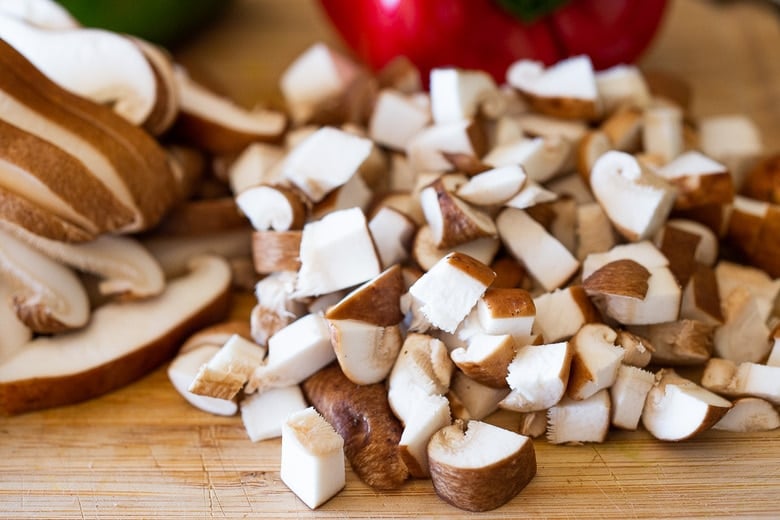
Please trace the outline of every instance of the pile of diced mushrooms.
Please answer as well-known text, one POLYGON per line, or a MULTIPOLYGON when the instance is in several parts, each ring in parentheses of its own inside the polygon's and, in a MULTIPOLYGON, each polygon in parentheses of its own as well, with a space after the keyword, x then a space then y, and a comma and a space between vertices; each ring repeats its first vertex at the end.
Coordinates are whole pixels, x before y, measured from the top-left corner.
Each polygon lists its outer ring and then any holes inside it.
POLYGON ((511 500, 537 473, 532 438, 545 435, 549 443, 604 442, 611 428, 644 429, 661 441, 684 441, 710 428, 738 431, 770 430, 780 426, 780 347, 776 299, 780 284, 780 156, 766 153, 754 123, 739 114, 694 119, 689 112, 690 91, 681 79, 624 65, 595 73, 587 56, 575 56, 548 67, 523 59, 510 67, 501 86, 483 71, 438 68, 426 80, 402 57, 374 75, 327 45, 315 44, 288 66, 280 81, 285 110, 246 109, 198 84, 167 53, 143 41, 80 26, 48 0, 0 3, 0 132, 4 167, 0 182, 0 292, 13 303, 0 311, 0 411, 13 413, 90 398, 135 378, 175 355, 167 370, 173 386, 195 407, 221 416, 239 413, 251 441, 281 437, 281 479, 309 508, 318 507, 345 487, 345 459, 361 481, 378 490, 400 488, 409 478, 430 478, 436 494, 459 509, 491 510, 511 500), (230 284, 255 291, 250 320, 225 321, 230 284), (517 414, 516 432, 490 424, 489 416, 500 408, 517 414))

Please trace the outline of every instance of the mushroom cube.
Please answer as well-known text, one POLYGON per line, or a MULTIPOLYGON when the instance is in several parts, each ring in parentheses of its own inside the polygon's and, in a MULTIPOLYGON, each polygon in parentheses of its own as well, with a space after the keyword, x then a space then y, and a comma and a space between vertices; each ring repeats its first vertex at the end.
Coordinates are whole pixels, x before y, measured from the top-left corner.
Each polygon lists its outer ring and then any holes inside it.
POLYGON ((438 262, 409 288, 409 293, 416 301, 419 307, 419 312, 434 326, 448 332, 454 332, 460 323, 468 314, 495 278, 495 273, 486 265, 465 254, 456 252, 449 254, 438 262))
POLYGON ((314 202, 319 202, 334 189, 347 183, 371 153, 372 145, 371 140, 331 127, 323 127, 305 138, 292 149, 284 160, 283 167, 284 178, 290 181, 314 202))
POLYGON ((320 295, 356 285, 380 274, 379 261, 364 214, 359 207, 337 211, 329 214, 317 221, 310 222, 304 226, 300 247, 301 266, 298 273, 295 296, 299 297, 320 295))
POLYGON ((219 346, 206 344, 185 352, 180 352, 169 365, 167 371, 168 377, 174 387, 190 404, 203 411, 217 415, 232 416, 238 411, 238 405, 235 400, 219 398, 196 394, 189 391, 189 387, 200 368, 212 358, 219 351, 219 346))
POLYGON ((617 427, 629 430, 637 429, 647 395, 654 384, 655 380, 653 373, 633 366, 621 365, 618 370, 617 377, 614 383, 609 389, 612 407, 612 424, 617 427))
POLYGON ((606 438, 609 429, 611 410, 611 403, 608 390, 602 389, 585 400, 575 400, 565 396, 560 402, 548 410, 548 421, 547 438, 549 442, 555 444, 593 442, 603 442, 606 438))
POLYGON ((473 119, 477 114, 482 103, 489 100, 501 99, 496 84, 490 75, 482 71, 474 70, 465 70, 454 68, 434 68, 430 74, 430 90, 432 114, 435 124, 444 124, 473 119))
POLYGON ((551 344, 527 346, 519 349, 508 368, 507 382, 512 391, 501 401, 500 406, 506 409, 523 412, 545 410, 557 404, 563 396, 569 379, 573 350, 569 342, 560 342, 551 344))
POLYGON ((339 492, 346 484, 346 474, 344 456, 344 440, 333 428, 312 406, 301 411, 291 414, 282 425, 282 439, 280 476, 283 482, 311 509, 315 509, 339 492))
POLYGON ((264 392, 251 394, 243 398, 240 403, 240 407, 242 422, 250 440, 254 442, 282 436, 282 426, 287 418, 292 414, 305 409, 307 405, 299 385, 290 386, 270 389, 264 392))
POLYGON ((609 151, 599 157, 593 166, 590 176, 590 185, 595 197, 617 230, 629 241, 638 241, 653 236, 667 218, 675 202, 675 189, 664 179, 643 169, 639 162, 632 156, 623 152, 609 151))
POLYGON ((585 324, 570 341, 573 352, 567 394, 576 401, 586 399, 602 389, 608 388, 614 383, 623 358, 625 353, 624 349, 614 344, 617 338, 617 333, 608 326, 601 324, 585 324))
POLYGON ((256 368, 263 362, 266 352, 266 348, 244 338, 237 334, 233 334, 219 349, 210 360, 201 367, 188 389, 191 393, 225 399, 231 399, 235 397, 247 381, 256 368))
POLYGON ((584 324, 601 321, 600 315, 581 285, 571 285, 571 286, 538 295, 533 299, 536 312, 534 327, 534 333, 541 334, 545 342, 554 342, 570 339, 584 324))
POLYGON ((394 90, 386 89, 380 92, 375 103, 373 112, 370 119, 368 131, 371 138, 375 143, 397 150, 404 150, 412 137, 424 128, 430 123, 431 115, 427 107, 421 105, 412 98, 394 90))
POLYGON ((453 415, 458 418, 480 420, 486 417, 498 409, 500 401, 504 399, 510 391, 508 387, 496 388, 482 384, 470 378, 460 371, 456 371, 452 378, 450 388, 450 396, 460 404, 464 409, 460 415, 455 413, 455 406, 451 405, 453 409, 453 415))

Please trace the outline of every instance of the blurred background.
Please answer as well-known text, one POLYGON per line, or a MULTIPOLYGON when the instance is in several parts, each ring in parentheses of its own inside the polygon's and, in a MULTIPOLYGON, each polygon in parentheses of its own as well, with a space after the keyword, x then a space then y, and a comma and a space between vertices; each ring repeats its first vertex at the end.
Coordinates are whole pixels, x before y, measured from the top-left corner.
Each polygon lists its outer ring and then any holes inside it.
MULTIPOLYGON (((301 52, 316 41, 326 42, 345 52, 350 52, 328 19, 319 0, 133 0, 107 2, 88 0, 60 0, 88 25, 103 24, 118 30, 136 32, 167 45, 196 78, 247 106, 261 102, 273 105, 280 102, 277 81, 284 68, 301 52)), ((656 35, 638 61, 643 68, 665 70, 686 79, 693 89, 692 113, 698 116, 739 112, 751 116, 761 130, 768 150, 780 149, 780 11, 775 1, 669 0, 656 35)))

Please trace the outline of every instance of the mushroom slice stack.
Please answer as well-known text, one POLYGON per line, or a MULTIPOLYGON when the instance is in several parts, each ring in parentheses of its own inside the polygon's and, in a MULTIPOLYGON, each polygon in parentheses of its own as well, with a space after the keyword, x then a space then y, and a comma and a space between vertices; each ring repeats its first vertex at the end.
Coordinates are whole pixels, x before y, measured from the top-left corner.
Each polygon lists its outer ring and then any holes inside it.
POLYGON ((8 44, 3 41, 0 45, 0 98, 4 107, 2 118, 9 145, 4 147, 5 174, 2 188, 17 204, 3 204, 0 218, 23 226, 31 232, 55 239, 73 240, 75 230, 81 231, 80 240, 91 238, 102 232, 137 232, 155 225, 176 200, 177 187, 167 153, 149 134, 118 116, 109 108, 72 94, 51 81, 8 44), (57 217, 58 225, 28 217, 13 209, 24 203, 38 210, 35 214, 46 213, 57 217), (64 165, 74 174, 66 176, 71 182, 62 184, 63 174, 53 179, 45 170, 54 163, 64 165), (42 192, 35 188, 42 185, 47 187, 42 192))
POLYGON ((230 268, 223 259, 214 256, 193 258, 189 273, 168 283, 165 291, 157 297, 138 301, 107 303, 93 312, 88 325, 73 333, 38 337, 31 340, 13 356, 0 364, 0 412, 12 414, 86 400, 127 384, 173 356, 181 341, 189 333, 218 320, 226 313, 229 304, 230 268))
POLYGON ((0 280, 12 288, 13 304, 18 318, 33 331, 41 333, 54 333, 85 326, 90 316, 89 299, 78 277, 71 270, 18 240, 6 232, 0 231, 0 280))

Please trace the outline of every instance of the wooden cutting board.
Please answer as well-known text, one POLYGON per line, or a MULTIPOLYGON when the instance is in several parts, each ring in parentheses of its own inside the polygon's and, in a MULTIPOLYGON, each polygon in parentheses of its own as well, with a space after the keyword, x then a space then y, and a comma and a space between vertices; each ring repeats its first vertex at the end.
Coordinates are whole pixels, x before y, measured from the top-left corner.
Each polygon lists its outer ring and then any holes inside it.
MULTIPOLYGON (((345 490, 313 513, 279 480, 279 440, 251 444, 238 417, 223 418, 208 415, 189 406, 170 386, 163 367, 136 383, 104 397, 80 405, 0 419, 0 517, 7 518, 355 518, 450 518, 467 515, 438 500, 429 481, 412 481, 394 493, 376 493, 349 472, 345 490)), ((742 435, 710 431, 691 441, 673 444, 656 441, 645 432, 612 432, 603 445, 555 446, 536 440, 538 473, 530 485, 506 506, 481 516, 488 518, 551 518, 780 517, 780 431, 742 435)), ((698 114, 745 112, 754 118, 762 131, 768 148, 780 150, 780 23, 771 8, 753 3, 736 3, 720 9, 702 0, 674 1, 664 29, 642 64, 674 71, 690 79, 695 91, 694 111, 698 114)), ((336 41, 311 2, 300 0, 238 1, 224 20, 176 55, 197 74, 248 106, 262 99, 278 99, 274 80, 291 59, 315 40, 336 41)), ((503 412, 490 420, 512 428, 515 417, 503 412)), ((245 316, 252 300, 247 296, 236 303, 235 314, 245 316)))

